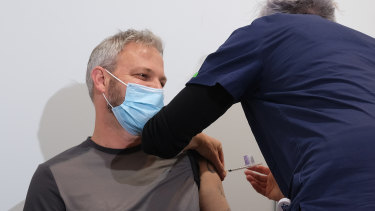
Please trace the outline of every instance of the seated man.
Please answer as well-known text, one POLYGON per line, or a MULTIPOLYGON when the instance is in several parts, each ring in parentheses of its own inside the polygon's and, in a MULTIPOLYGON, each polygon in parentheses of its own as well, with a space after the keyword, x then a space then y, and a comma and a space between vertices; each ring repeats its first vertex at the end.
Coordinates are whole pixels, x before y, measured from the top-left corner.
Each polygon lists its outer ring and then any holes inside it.
MULTIPOLYGON (((204 160, 200 161, 200 176, 196 158, 192 156, 193 152, 181 153, 175 158, 169 159, 163 159, 150 155, 145 154, 140 148, 141 140, 140 133, 146 121, 158 111, 163 105, 163 93, 162 88, 166 82, 163 65, 161 40, 149 31, 128 30, 117 34, 105 40, 94 49, 88 63, 86 80, 89 92, 95 108, 96 115, 94 132, 92 136, 82 143, 58 155, 39 166, 32 179, 27 195, 24 210, 172 210, 197 210, 201 209, 221 210, 228 210, 228 205, 223 194, 221 181, 218 175, 207 168, 209 164, 204 160), (215 203, 210 202, 215 199, 215 203)), ((192 144, 184 149, 192 149, 207 141, 221 148, 220 142, 202 133, 193 138, 192 144)))

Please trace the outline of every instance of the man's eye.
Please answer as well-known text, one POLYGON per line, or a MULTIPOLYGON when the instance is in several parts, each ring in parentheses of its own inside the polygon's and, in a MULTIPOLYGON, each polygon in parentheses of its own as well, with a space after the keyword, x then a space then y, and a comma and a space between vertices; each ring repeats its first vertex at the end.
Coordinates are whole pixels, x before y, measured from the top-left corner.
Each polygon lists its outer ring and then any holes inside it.
POLYGON ((147 77, 147 75, 145 74, 141 73, 136 75, 138 76, 138 77, 142 79, 148 78, 147 77))

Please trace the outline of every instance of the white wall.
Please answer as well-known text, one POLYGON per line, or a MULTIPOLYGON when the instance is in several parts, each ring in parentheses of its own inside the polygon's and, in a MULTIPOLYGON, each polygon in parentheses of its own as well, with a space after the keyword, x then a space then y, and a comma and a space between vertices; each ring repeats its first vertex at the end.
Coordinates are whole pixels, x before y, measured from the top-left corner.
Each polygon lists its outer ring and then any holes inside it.
MULTIPOLYGON (((166 88, 166 103, 183 88, 185 82, 197 71, 202 59, 211 52, 215 51, 234 29, 250 23, 256 16, 257 6, 260 1, 238 0, 227 1, 221 0, 190 0, 186 1, 166 0, 153 1, 139 0, 135 1, 113 0, 66 0, 62 1, 44 0, 19 0, 7 1, 1 0, 0 5, 0 69, 1 73, 0 92, 1 105, 0 114, 0 130, 2 149, 0 156, 1 173, 0 186, 0 210, 22 210, 22 204, 32 175, 38 164, 58 153, 81 142, 92 133, 94 116, 93 107, 88 97, 84 81, 86 65, 91 50, 104 38, 115 33, 119 30, 148 28, 163 38, 165 45, 165 69, 168 80, 166 88)), ((227 168, 233 168, 243 164, 243 154, 253 154, 257 161, 264 162, 238 104, 205 131, 223 141, 227 168)), ((272 202, 257 195, 245 180, 242 171, 229 174, 224 183, 225 192, 233 210, 272 210, 272 202)), ((338 15, 339 22, 375 37, 374 23, 375 15, 372 11, 375 5, 374 0, 338 0, 341 10, 338 15)))

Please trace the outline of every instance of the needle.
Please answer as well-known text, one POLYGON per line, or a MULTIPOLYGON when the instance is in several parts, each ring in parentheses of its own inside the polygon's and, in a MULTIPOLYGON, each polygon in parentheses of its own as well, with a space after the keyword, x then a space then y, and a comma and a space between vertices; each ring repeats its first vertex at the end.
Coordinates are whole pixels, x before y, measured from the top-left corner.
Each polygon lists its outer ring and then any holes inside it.
POLYGON ((229 169, 228 172, 230 172, 243 169, 253 167, 251 166, 261 165, 261 163, 257 163, 259 164, 250 165, 238 168, 233 169, 229 169))

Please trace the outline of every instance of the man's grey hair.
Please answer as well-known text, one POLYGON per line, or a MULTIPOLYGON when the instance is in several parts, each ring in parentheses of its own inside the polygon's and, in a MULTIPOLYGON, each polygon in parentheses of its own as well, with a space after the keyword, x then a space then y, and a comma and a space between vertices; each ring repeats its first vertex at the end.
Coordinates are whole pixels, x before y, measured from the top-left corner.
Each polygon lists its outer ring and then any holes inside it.
POLYGON ((117 57, 122 51, 126 45, 132 42, 138 43, 155 48, 159 51, 162 56, 163 52, 163 47, 161 39, 148 30, 139 30, 130 29, 126 31, 122 31, 112 36, 107 38, 100 43, 92 52, 88 62, 86 76, 86 82, 91 99, 93 100, 93 82, 91 76, 91 72, 96 66, 100 66, 106 69, 110 72, 112 72, 116 69, 117 61, 117 57))
POLYGON ((336 5, 333 0, 267 0, 260 14, 261 17, 277 13, 300 14, 314 14, 335 22, 335 11, 336 5))

